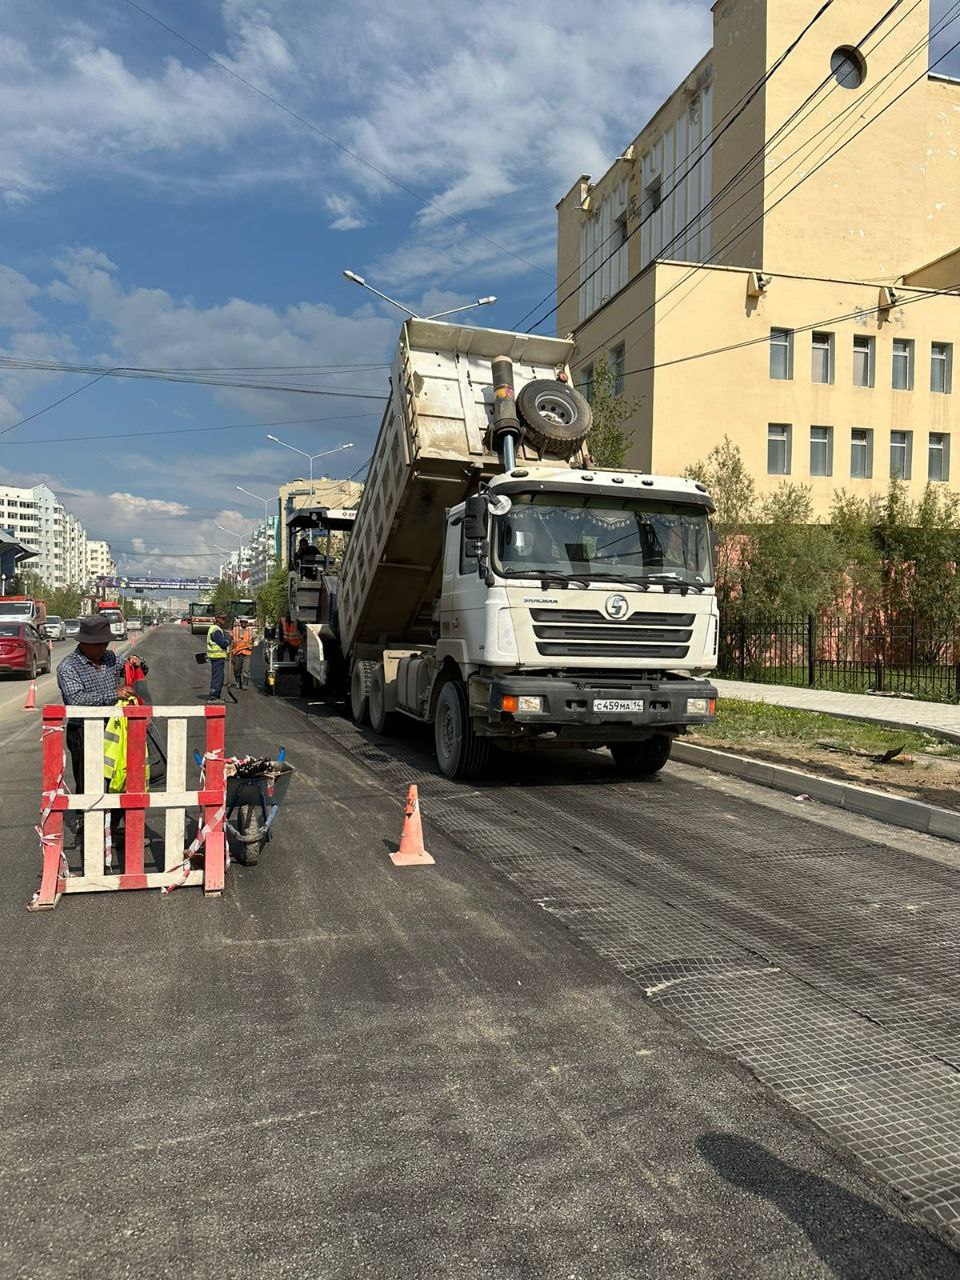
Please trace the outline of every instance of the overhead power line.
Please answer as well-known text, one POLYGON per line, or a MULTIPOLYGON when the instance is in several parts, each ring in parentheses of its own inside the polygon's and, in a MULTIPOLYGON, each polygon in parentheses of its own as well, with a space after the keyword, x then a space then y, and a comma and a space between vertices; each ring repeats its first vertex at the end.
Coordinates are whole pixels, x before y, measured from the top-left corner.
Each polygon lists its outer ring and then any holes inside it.
POLYGON ((430 209, 447 220, 459 226, 498 250, 507 254, 531 268, 547 276, 550 272, 498 241, 475 228, 464 219, 450 213, 433 200, 407 185, 337 139, 272 95, 225 64, 147 9, 131 0, 124 0, 127 5, 147 18, 238 82, 358 163, 413 198, 423 207, 430 209))
POLYGON ((365 413, 284 420, 256 423, 238 423, 219 426, 197 426, 181 428, 167 428, 149 431, 140 431, 113 433, 87 433, 68 436, 11 441, 5 443, 4 448, 23 446, 35 447, 55 443, 85 442, 102 440, 141 439, 186 434, 190 435, 226 431, 259 430, 267 427, 316 425, 325 423, 365 419, 378 415, 377 409, 365 413))

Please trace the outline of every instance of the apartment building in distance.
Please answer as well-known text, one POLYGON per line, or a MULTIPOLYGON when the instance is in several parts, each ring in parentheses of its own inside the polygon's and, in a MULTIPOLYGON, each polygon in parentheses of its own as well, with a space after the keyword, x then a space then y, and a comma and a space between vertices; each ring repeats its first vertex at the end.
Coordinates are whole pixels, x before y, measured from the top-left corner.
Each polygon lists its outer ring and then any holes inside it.
POLYGON ((112 574, 116 572, 107 542, 88 541, 83 525, 73 514, 66 511, 56 494, 45 483, 28 488, 0 485, 0 528, 33 553, 23 567, 37 574, 51 588, 70 586, 87 587, 99 573, 112 574))
POLYGON ((902 476, 916 496, 928 481, 960 486, 960 365, 960 221, 960 82, 928 70, 929 0, 889 11, 889 0, 837 0, 821 13, 822 0, 719 0, 713 7, 714 45, 601 178, 580 177, 558 206, 558 332, 577 337, 575 378, 589 391, 595 361, 605 354, 625 398, 638 402, 629 464, 661 475, 681 472, 728 437, 739 446, 761 494, 787 479, 810 486, 817 514, 825 515, 838 488, 862 495, 884 492, 891 476, 902 476))
POLYGON ((85 580, 88 584, 94 581, 98 577, 112 577, 117 576, 117 568, 114 562, 110 546, 108 542, 101 540, 88 539, 86 543, 86 561, 85 580))

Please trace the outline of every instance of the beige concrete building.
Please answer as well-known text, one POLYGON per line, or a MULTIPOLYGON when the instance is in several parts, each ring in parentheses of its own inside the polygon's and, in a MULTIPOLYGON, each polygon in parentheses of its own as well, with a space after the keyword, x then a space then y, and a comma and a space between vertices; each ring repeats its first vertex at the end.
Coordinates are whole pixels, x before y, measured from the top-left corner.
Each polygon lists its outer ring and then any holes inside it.
POLYGON ((863 495, 884 490, 891 474, 902 475, 918 493, 929 480, 960 485, 960 442, 952 459, 951 439, 960 427, 952 367, 960 323, 960 82, 928 72, 929 0, 886 14, 890 0, 837 0, 814 22, 822 0, 717 0, 712 48, 599 181, 582 176, 558 206, 558 332, 578 339, 577 382, 589 385, 594 362, 605 353, 626 398, 638 400, 631 464, 658 473, 679 473, 728 436, 739 445, 763 493, 788 478, 811 486, 817 510, 824 513, 839 487, 863 495))

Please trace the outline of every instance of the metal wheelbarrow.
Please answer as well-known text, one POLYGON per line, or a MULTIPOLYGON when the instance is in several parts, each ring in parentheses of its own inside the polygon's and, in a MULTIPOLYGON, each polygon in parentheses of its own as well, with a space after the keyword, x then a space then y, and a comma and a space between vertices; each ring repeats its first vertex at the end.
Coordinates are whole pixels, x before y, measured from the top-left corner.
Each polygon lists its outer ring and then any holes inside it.
POLYGON ((248 761, 226 760, 226 830, 239 862, 245 865, 255 865, 271 835, 272 826, 295 773, 294 767, 284 761, 285 751, 282 747, 276 760, 265 759, 248 761))

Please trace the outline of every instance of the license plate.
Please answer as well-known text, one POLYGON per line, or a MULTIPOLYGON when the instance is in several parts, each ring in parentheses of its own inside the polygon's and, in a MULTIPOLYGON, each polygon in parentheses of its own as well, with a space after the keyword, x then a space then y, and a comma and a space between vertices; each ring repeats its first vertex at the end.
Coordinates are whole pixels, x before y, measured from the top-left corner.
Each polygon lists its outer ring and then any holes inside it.
POLYGON ((641 713, 644 709, 644 701, 640 699, 600 699, 593 702, 593 711, 603 713, 641 713))

